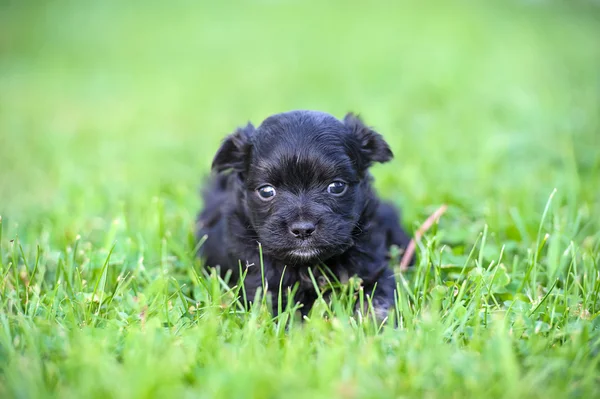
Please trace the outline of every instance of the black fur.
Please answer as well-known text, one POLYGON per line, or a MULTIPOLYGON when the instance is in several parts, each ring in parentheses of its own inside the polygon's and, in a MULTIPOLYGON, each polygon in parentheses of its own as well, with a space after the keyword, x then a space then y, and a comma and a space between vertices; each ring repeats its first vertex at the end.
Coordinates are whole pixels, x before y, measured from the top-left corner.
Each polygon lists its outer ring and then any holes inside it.
MULTIPOLYGON (((380 202, 371 187, 372 178, 367 169, 375 162, 387 162, 393 158, 392 152, 382 136, 366 126, 356 115, 349 114, 341 121, 328 114, 312 111, 293 111, 270 116, 257 128, 249 124, 226 138, 214 159, 212 169, 216 172, 204 193, 204 208, 198 218, 198 237, 208 236, 199 253, 209 266, 220 266, 222 273, 231 271, 234 279, 239 278, 240 263, 246 269, 245 288, 249 299, 253 299, 257 289, 262 283, 258 242, 262 247, 265 279, 271 292, 278 292, 281 283, 285 294, 287 288, 299 284, 295 299, 303 304, 302 312, 306 315, 317 297, 307 269, 319 275, 318 266, 324 265, 341 281, 347 276, 356 275, 362 279, 367 294, 374 292, 373 302, 381 316, 394 304, 395 279, 389 266, 388 249, 393 244, 405 249, 410 240, 400 225, 398 214, 391 205, 380 202), (268 199, 261 198, 257 189, 270 184, 276 194, 268 199), (338 188, 346 183, 346 191, 339 195, 327 191, 333 181, 338 188)), ((266 195, 272 194, 271 188, 266 188, 266 195)))

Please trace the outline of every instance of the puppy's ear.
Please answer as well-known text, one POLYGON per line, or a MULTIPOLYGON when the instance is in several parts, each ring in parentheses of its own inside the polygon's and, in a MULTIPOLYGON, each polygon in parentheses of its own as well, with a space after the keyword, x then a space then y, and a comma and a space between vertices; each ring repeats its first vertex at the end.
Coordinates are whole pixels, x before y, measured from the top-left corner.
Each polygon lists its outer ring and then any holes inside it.
POLYGON ((245 127, 239 128, 225 139, 214 157, 212 164, 212 171, 220 172, 231 169, 238 172, 243 172, 245 168, 250 149, 250 139, 255 130, 254 126, 249 122, 245 127))
POLYGON ((351 132, 352 135, 357 139, 360 146, 361 155, 365 158, 367 168, 372 162, 379 162, 383 163, 389 161, 393 158, 393 154, 389 146, 380 134, 365 125, 361 119, 356 115, 352 113, 348 113, 345 117, 343 122, 351 132))

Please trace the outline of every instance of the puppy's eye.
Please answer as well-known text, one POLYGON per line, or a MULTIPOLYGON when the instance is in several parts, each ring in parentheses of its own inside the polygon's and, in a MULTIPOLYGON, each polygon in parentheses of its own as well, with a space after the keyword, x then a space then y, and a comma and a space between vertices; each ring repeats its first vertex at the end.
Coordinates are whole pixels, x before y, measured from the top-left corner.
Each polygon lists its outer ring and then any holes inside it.
POLYGON ((260 198, 265 201, 270 201, 276 195, 276 191, 274 187, 270 185, 265 185, 260 187, 256 190, 260 198))
POLYGON ((340 195, 344 194, 347 188, 347 187, 346 183, 339 181, 334 181, 328 186, 327 191, 331 194, 336 195, 340 195))

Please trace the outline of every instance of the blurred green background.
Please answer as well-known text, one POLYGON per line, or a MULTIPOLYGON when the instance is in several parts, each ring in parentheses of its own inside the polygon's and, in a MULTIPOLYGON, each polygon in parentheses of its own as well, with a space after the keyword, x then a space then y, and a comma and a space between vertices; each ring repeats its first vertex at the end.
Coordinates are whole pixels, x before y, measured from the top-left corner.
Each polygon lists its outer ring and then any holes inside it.
POLYGON ((423 2, 284 1, 170 2, 146 1, 0 1, 0 390, 0 397, 122 398, 149 397, 265 398, 494 397, 599 397, 600 300, 600 6, 581 1, 423 2), (399 328, 383 330, 348 308, 318 302, 310 321, 286 330, 286 318, 273 318, 258 306, 244 313, 218 280, 202 274, 201 263, 194 255, 193 221, 201 205, 198 193, 221 138, 249 120, 257 124, 270 114, 297 108, 319 109, 340 117, 354 110, 387 139, 396 155, 394 162, 374 167, 377 189, 404 211, 406 226, 413 231, 441 202, 451 205, 438 226, 429 231, 419 248, 418 266, 399 276, 399 328), (555 187, 557 191, 544 217, 544 208, 555 187))
POLYGON ((388 139, 397 157, 392 163, 374 169, 381 193, 404 208, 407 226, 414 227, 439 203, 449 202, 456 213, 452 219, 464 228, 479 219, 511 239, 536 230, 544 204, 553 188, 558 188, 560 201, 575 218, 578 214, 597 228, 600 155, 599 105, 600 81, 600 12, 597 6, 579 2, 492 2, 488 3, 396 2, 309 2, 287 1, 229 2, 63 2, 11 2, 0 5, 0 210, 10 231, 33 234, 43 231, 80 233, 106 229, 101 219, 132 212, 160 195, 190 229, 199 204, 196 194, 221 138, 248 120, 258 123, 270 114, 296 108, 319 109, 340 116, 354 110, 388 139))

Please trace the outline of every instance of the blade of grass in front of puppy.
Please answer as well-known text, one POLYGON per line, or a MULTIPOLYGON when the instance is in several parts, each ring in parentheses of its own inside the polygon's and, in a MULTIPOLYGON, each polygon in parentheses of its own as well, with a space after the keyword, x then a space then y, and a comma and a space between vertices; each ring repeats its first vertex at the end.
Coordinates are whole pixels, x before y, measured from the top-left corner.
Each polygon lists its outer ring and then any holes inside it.
POLYGON ((412 302, 413 303, 417 303, 416 298, 412 291, 411 290, 408 283, 402 274, 399 274, 398 276, 402 285, 402 287, 409 297, 412 302))
POLYGON ((190 265, 189 270, 193 278, 192 277, 192 282, 195 282, 199 287, 203 287, 209 296, 211 295, 210 289, 209 288, 204 278, 201 278, 201 277, 196 271, 193 263, 190 263, 190 265))
POLYGON ((324 264, 322 269, 320 269, 326 281, 331 297, 330 303, 329 305, 333 314, 337 317, 343 317, 345 321, 352 317, 355 307, 357 301, 355 297, 356 292, 354 285, 350 283, 351 279, 346 283, 342 283, 336 275, 329 269, 324 264))
MULTIPOLYGON (((88 313, 93 314, 92 310, 93 304, 99 288, 102 283, 102 291, 105 287, 109 261, 115 247, 115 244, 113 244, 106 258, 102 268, 100 274, 96 280, 88 311, 88 313)), ((102 303, 103 298, 99 298, 99 301, 97 309, 94 316, 98 316, 102 303)))
POLYGON ((29 278, 30 282, 30 286, 34 284, 34 280, 37 274, 39 264, 41 255, 41 248, 38 243, 38 245, 36 245, 36 257, 34 267, 32 272, 29 278))
POLYGON ((261 303, 266 306, 267 298, 268 285, 265 279, 265 275, 264 264, 262 247, 261 243, 258 243, 261 273, 262 289, 263 293, 262 291, 261 303))
POLYGON ((248 269, 242 270, 242 265, 241 260, 238 260, 239 276, 239 280, 240 288, 242 292, 243 305, 244 309, 248 310, 248 302, 247 295, 245 287, 245 280, 248 269))
POLYGON ((278 302, 277 304, 278 314, 279 316, 282 312, 282 291, 283 281, 285 274, 287 266, 284 266, 280 280, 278 291, 278 299, 277 297, 278 302))
MULTIPOLYGON (((243 280, 240 278, 236 286, 231 287, 222 279, 219 280, 222 282, 222 287, 232 293, 234 299, 231 305, 235 304, 238 309, 238 311, 243 312, 245 311, 244 303, 240 302, 240 291, 244 290, 243 280)), ((231 273, 231 270, 228 272, 231 273)))
POLYGON ((365 305, 365 301, 364 288, 361 286, 358 291, 358 303, 359 305, 358 310, 356 313, 358 316, 358 323, 360 326, 363 322, 363 310, 365 305))
POLYGON ((14 279, 13 283, 15 288, 16 296, 17 300, 15 301, 16 307, 17 305, 19 311, 22 311, 21 300, 20 301, 21 295, 21 289, 19 279, 18 265, 19 265, 17 252, 16 251, 16 247, 20 245, 18 238, 11 242, 12 249, 11 247, 12 257, 12 264, 14 279))
POLYGON ((19 249, 25 268, 24 272, 18 278, 22 278, 24 286, 25 305, 25 309, 27 308, 29 300, 29 284, 31 280, 29 278, 29 265, 21 243, 19 243, 19 249))
MULTIPOLYGON (((172 282, 175 290, 173 296, 177 296, 180 302, 182 307, 181 314, 178 321, 183 319, 185 317, 190 315, 188 303, 188 300, 183 293, 183 288, 185 288, 186 284, 180 285, 176 278, 171 276, 168 282, 172 282)), ((179 333, 177 332, 186 325, 183 323, 178 326, 175 334, 179 333)), ((118 284, 114 291, 116 291, 120 288, 118 284)), ((110 299, 111 301, 114 296, 114 293, 110 299)), ((194 303, 191 300, 190 303, 194 303)))
POLYGON ((206 233, 205 235, 201 237, 198 241, 198 242, 194 247, 192 251, 191 256, 194 257, 196 256, 199 250, 206 241, 208 237, 208 236, 206 233))
MULTIPOLYGON (((504 253, 505 247, 506 246, 502 245, 499 256, 498 261, 495 262, 495 266, 493 275, 488 287, 488 291, 484 302, 486 303, 489 301, 490 297, 498 309, 500 305, 497 300, 493 293, 494 293, 493 286, 497 276, 498 272, 502 267, 502 260, 504 253)), ((485 324, 487 325, 488 308, 486 306, 485 313, 485 324)), ((487 270, 489 272, 491 268, 494 264, 493 260, 487 270)))
POLYGON ((375 307, 373 305, 373 300, 375 293, 377 285, 377 283, 375 283, 372 290, 370 294, 367 294, 367 303, 369 319, 373 324, 372 324, 375 328, 377 333, 378 332, 379 332, 385 323, 387 319, 387 317, 383 320, 381 324, 378 323, 377 316, 375 311, 375 307))
MULTIPOLYGON (((548 233, 544 235, 542 239, 542 231, 548 214, 551 208, 552 203, 554 197, 558 190, 555 188, 550 195, 544 209, 538 229, 536 240, 536 248, 534 252, 532 257, 531 262, 519 287, 517 292, 521 292, 524 288, 526 284, 530 281, 532 274, 538 262, 539 257, 544 246, 549 237, 548 233)), ((534 274, 533 283, 531 284, 535 291, 535 272, 534 274)))
POLYGON ((404 318, 403 316, 405 311, 404 304, 401 297, 400 298, 400 293, 398 284, 396 284, 396 291, 394 297, 394 307, 395 319, 397 323, 397 325, 400 329, 404 329, 404 318), (402 305, 402 309, 401 311, 401 307, 402 305))
MULTIPOLYGON (((40 259, 40 255, 41 249, 39 245, 36 245, 36 257, 34 266, 33 270, 29 276, 29 287, 33 287, 35 286, 35 279, 37 272, 39 264, 40 259)), ((29 300, 29 288, 27 290, 27 299, 26 308, 27 314, 31 315, 36 313, 31 313, 31 309, 32 305, 29 300)))
POLYGON ((283 279, 285 275, 286 270, 286 266, 284 266, 280 280, 278 289, 277 306, 277 314, 275 319, 277 319, 276 326, 276 335, 279 336, 281 326, 286 324, 287 319, 287 315, 283 314, 282 307, 282 295, 283 279))
POLYGON ((485 224, 483 230, 481 242, 479 249, 479 255, 478 257, 476 266, 481 269, 482 267, 483 269, 483 260, 485 247, 487 239, 488 231, 488 226, 489 225, 485 224))
MULTIPOLYGON (((311 268, 308 268, 308 273, 314 288, 317 294, 317 298, 325 303, 322 293, 316 280, 314 276, 313 272, 311 268)), ((333 317, 333 313, 330 308, 329 304, 326 304, 326 313, 327 311, 329 317, 333 317)))
POLYGON ((343 289, 339 295, 340 290, 338 289, 342 288, 342 284, 334 273, 324 265, 319 268, 328 288, 330 292, 331 298, 330 303, 328 304, 333 314, 337 317, 348 313, 349 309, 343 307, 342 295, 344 295, 343 289), (334 282, 331 282, 333 278, 334 282))
POLYGON ((456 281, 460 281, 464 279, 466 275, 466 271, 474 257, 475 251, 475 250, 478 246, 479 242, 483 235, 479 234, 476 239, 466 260, 465 261, 460 273, 456 281))
MULTIPOLYGON (((298 289, 298 284, 294 284, 294 287, 287 287, 287 300, 286 304, 285 309, 282 309, 282 305, 278 305, 280 310, 276 317, 271 320, 275 323, 275 332, 276 336, 280 336, 285 333, 291 331, 294 325, 295 316, 296 312, 300 309, 302 305, 294 301, 294 297, 298 289)), ((285 288, 282 285, 281 289, 285 288)))

